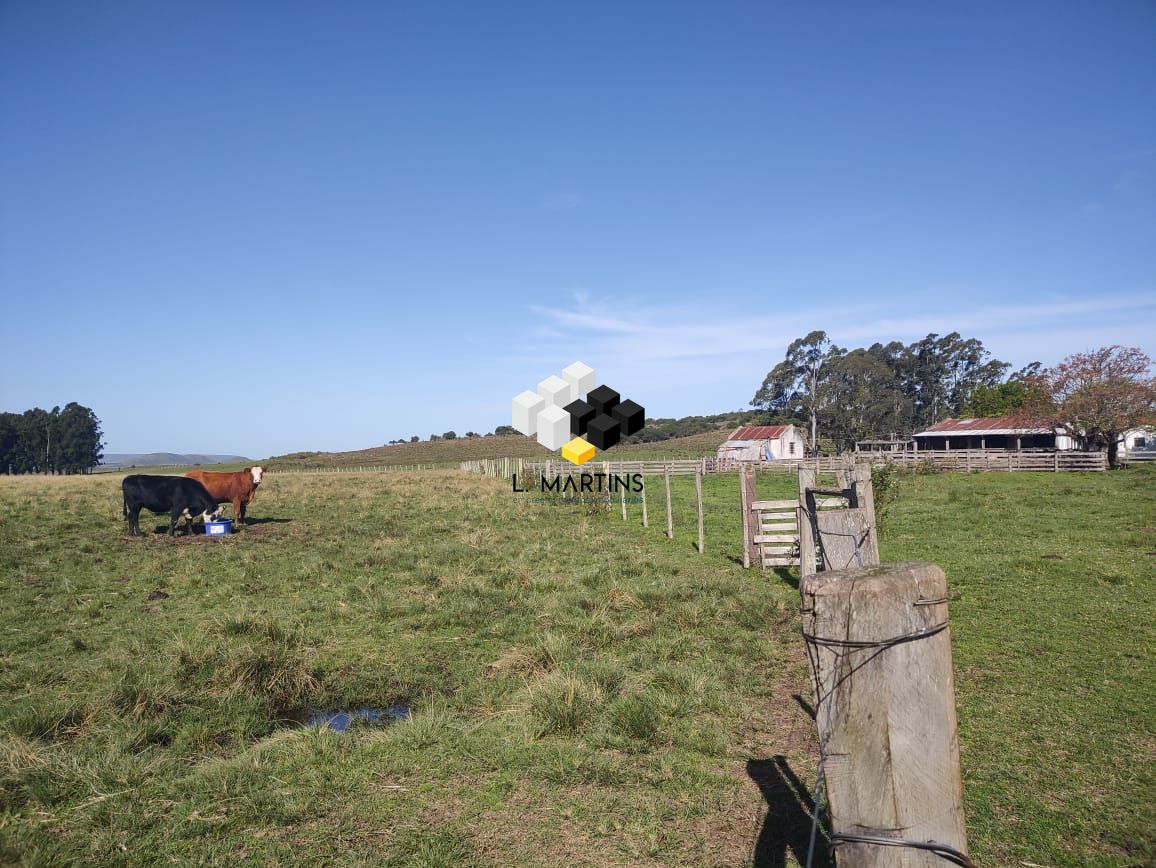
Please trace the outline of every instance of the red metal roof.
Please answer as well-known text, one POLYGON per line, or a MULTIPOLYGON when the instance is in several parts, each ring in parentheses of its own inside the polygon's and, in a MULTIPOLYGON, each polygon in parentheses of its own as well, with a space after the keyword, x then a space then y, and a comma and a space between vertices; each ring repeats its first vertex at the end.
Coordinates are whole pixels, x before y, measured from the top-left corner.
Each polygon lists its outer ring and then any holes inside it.
POLYGON ((962 434, 983 432, 989 434, 994 432, 1021 433, 1043 433, 1050 432, 1048 428, 1025 427, 1022 423, 1017 425, 1013 419, 1005 416, 969 419, 948 419, 940 422, 913 436, 958 433, 962 434))
POLYGON ((775 425, 773 426, 758 426, 740 427, 735 432, 730 435, 729 440, 758 440, 777 439, 783 435, 791 426, 787 425, 775 425))

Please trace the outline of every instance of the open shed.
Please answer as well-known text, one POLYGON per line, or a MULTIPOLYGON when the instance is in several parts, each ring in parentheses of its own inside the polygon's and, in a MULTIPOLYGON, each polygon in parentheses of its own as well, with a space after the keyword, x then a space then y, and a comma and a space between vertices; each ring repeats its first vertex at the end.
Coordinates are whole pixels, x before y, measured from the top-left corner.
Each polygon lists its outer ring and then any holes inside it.
POLYGON ((1072 438, 1059 429, 1016 425, 1008 416, 964 419, 947 419, 913 435, 918 450, 987 449, 1004 449, 1009 450, 1032 449, 1069 450, 1077 447, 1072 438))
POLYGON ((736 429, 725 442, 718 447, 717 454, 719 458, 726 458, 743 461, 762 461, 791 459, 804 457, 806 453, 806 441, 798 428, 790 424, 765 426, 743 426, 736 429))

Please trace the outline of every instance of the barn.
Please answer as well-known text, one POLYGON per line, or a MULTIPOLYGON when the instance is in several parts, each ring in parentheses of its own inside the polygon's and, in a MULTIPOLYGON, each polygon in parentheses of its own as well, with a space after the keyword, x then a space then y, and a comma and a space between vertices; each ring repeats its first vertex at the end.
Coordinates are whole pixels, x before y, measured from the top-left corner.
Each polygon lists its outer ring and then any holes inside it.
POLYGON ((719 458, 746 461, 779 460, 801 458, 806 455, 806 441, 798 428, 790 424, 765 426, 743 426, 736 429, 723 444, 718 447, 717 454, 719 458))
POLYGON ((1037 427, 1026 427, 1007 417, 947 419, 913 435, 917 450, 994 449, 1016 450, 1029 449, 1068 450, 1076 448, 1074 440, 1059 428, 1037 427))

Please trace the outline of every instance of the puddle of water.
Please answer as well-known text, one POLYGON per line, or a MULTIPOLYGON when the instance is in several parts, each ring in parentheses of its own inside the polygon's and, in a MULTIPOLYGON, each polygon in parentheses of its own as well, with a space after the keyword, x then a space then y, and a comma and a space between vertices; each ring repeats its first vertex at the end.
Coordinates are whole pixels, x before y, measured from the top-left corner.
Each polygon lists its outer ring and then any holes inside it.
POLYGON ((334 731, 343 732, 349 729, 351 725, 359 722, 371 727, 384 725, 407 718, 411 712, 407 705, 394 705, 387 708, 373 708, 369 707, 347 710, 324 710, 311 708, 302 710, 288 716, 290 721, 304 727, 312 727, 327 728, 334 731))

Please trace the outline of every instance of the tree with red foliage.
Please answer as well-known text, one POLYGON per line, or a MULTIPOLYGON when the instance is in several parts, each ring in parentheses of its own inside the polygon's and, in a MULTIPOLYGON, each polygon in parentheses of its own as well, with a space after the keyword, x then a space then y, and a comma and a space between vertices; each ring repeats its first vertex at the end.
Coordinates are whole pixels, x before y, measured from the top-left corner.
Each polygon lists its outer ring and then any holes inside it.
POLYGON ((1127 429, 1156 423, 1156 378, 1151 375, 1153 360, 1140 349, 1113 345, 1088 352, 1074 354, 1034 378, 1042 400, 1023 408, 1023 413, 1038 422, 1046 421, 1063 429, 1087 450, 1107 449, 1110 468, 1118 467, 1118 447, 1127 429))

